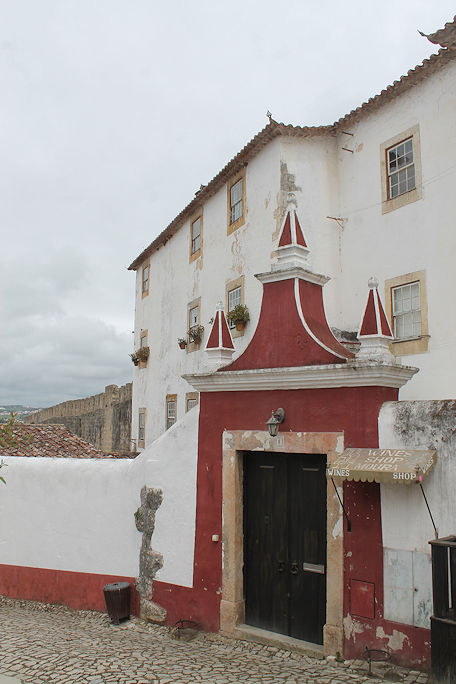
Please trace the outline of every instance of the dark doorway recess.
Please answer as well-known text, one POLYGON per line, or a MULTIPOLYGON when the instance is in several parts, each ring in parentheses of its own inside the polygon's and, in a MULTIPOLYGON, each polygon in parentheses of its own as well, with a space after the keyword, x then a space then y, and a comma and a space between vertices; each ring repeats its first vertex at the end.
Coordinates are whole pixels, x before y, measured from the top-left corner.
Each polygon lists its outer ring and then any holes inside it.
POLYGON ((326 617, 326 527, 327 503, 325 470, 327 456, 311 454, 244 452, 244 586, 247 624, 319 644, 323 644, 323 628, 326 617))

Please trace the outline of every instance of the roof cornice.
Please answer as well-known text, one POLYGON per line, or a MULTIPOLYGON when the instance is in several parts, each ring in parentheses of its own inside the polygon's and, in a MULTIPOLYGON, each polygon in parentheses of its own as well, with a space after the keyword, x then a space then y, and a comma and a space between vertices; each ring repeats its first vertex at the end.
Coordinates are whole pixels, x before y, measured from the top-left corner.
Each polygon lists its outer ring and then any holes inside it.
POLYGON ((200 392, 252 391, 267 390, 316 389, 326 388, 378 386, 384 387, 401 388, 419 369, 409 366, 391 365, 374 362, 354 362, 350 363, 312 366, 230 371, 221 370, 216 372, 182 375, 183 378, 200 392))

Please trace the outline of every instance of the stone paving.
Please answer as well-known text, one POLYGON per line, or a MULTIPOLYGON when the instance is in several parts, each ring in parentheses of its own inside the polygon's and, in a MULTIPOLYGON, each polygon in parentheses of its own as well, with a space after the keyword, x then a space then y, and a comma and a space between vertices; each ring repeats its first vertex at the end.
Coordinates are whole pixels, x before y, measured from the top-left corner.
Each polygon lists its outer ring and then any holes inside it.
POLYGON ((73 611, 65 607, 10 599, 0 597, 0 682, 4 674, 18 682, 38 684, 44 682, 90 684, 189 684, 195 682, 222 684, 249 682, 253 684, 354 684, 368 682, 375 684, 386 680, 399 682, 425 684, 428 678, 424 674, 398 668, 378 669, 375 676, 368 676, 366 663, 359 661, 340 663, 324 660, 319 660, 270 647, 200 632, 187 634, 191 639, 177 639, 169 628, 153 625, 132 617, 118 626, 112 625, 106 614, 86 611, 73 611))

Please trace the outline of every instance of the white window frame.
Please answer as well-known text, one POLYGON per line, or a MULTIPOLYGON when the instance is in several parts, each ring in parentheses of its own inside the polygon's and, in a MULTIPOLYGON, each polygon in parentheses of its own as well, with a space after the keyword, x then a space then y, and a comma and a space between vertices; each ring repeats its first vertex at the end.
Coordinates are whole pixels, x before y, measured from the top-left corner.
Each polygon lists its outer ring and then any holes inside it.
POLYGON ((145 438, 146 416, 146 408, 141 408, 143 409, 139 409, 138 418, 138 447, 145 448, 145 438))
POLYGON ((394 336, 396 340, 402 340, 415 339, 420 337, 422 332, 421 309, 421 289, 419 280, 406 284, 393 287, 391 291, 392 295, 392 311, 394 336), (402 298, 406 301, 410 300, 410 306, 405 310, 396 310, 396 293, 402 293, 402 298), (412 329, 409 334, 399 334, 398 330, 401 326, 410 325, 407 321, 411 319, 412 329), (418 302, 415 302, 417 298, 413 296, 412 288, 418 289, 418 302), (411 295, 408 298, 403 296, 407 294, 411 295), (419 331, 417 327, 417 320, 419 323, 419 331))
POLYGON ((417 124, 391 138, 380 145, 380 164, 381 178, 382 214, 388 213, 418 200, 422 199, 422 180, 421 157, 420 134, 419 126, 417 124), (413 155, 413 163, 411 162, 400 169, 393 169, 389 163, 389 153, 408 141, 412 141, 413 155), (391 183, 390 178, 392 178, 396 172, 400 172, 404 169, 411 169, 413 165, 415 182, 413 187, 410 186, 406 187, 405 191, 392 197, 390 189, 391 183))
POLYGON ((198 216, 191 224, 191 242, 190 251, 191 257, 198 253, 201 249, 201 240, 202 216, 198 216), (198 231, 196 235, 194 230, 196 225, 198 226, 198 231))
POLYGON ((393 199, 410 191, 416 189, 413 137, 409 137, 396 145, 391 147, 386 150, 387 160, 386 159, 388 180, 388 199, 393 199), (401 180, 405 178, 405 183, 401 180))
MULTIPOLYGON (((239 285, 229 290, 228 291, 228 312, 234 309, 235 305, 242 304, 243 296, 243 289, 242 285, 239 285), (236 297, 234 303, 234 297, 232 297, 233 293, 239 293, 236 297)), ((236 328, 235 323, 228 321, 230 329, 236 328)))
POLYGON ((244 182, 244 178, 239 178, 230 188, 230 224, 235 223, 241 219, 243 215, 243 204, 244 182), (233 191, 239 187, 240 189, 240 194, 238 199, 233 198, 233 191))
POLYGON ((146 297, 149 293, 150 283, 150 261, 142 267, 141 278, 142 285, 141 286, 142 297, 146 297), (145 276, 146 273, 146 278, 145 276))
POLYGON ((167 430, 175 424, 177 420, 177 395, 168 395, 166 398, 166 428, 167 430))

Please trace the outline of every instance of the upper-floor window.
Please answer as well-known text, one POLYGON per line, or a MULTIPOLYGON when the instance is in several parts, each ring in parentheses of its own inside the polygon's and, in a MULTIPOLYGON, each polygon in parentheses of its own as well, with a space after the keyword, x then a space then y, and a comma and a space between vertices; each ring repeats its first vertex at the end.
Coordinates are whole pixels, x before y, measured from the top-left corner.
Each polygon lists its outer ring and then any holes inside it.
POLYGON ((382 196, 382 214, 387 213, 414 202, 422 198, 422 179, 420 145, 420 135, 419 126, 415 125, 391 138, 380 145, 381 184, 382 196))
MULTIPOLYGON (((232 311, 236 306, 242 304, 242 287, 238 286, 228 291, 228 311, 232 311)), ((235 328, 235 324, 230 321, 229 324, 231 328, 235 328)))
POLYGON ((243 211, 243 180, 241 177, 235 184, 231 186, 230 191, 230 223, 233 223, 242 217, 243 211))
POLYGON ((245 168, 227 185, 227 192, 228 226, 227 231, 229 235, 231 233, 239 227, 244 224, 245 220, 246 203, 245 200, 245 168))
POLYGON ((388 195, 390 200, 415 188, 415 166, 414 161, 413 138, 410 138, 387 150, 388 195))
POLYGON ((418 353, 425 353, 428 349, 429 332, 428 321, 426 283, 426 271, 416 271, 391 278, 385 281, 385 310, 394 335, 394 340, 391 345, 391 351, 398 356, 405 356, 418 353))
POLYGON ((198 326, 199 322, 199 305, 197 305, 189 309, 189 329, 194 328, 192 327, 198 326))
POLYGON ((394 335, 396 339, 415 338, 421 336, 421 309, 420 286, 420 282, 416 282, 392 288, 392 308, 394 335))
POLYGON ((149 294, 150 269, 150 265, 148 262, 142 269, 142 295, 143 297, 149 294))
POLYGON ((142 330, 140 336, 140 348, 148 346, 148 331, 146 330, 142 330))
POLYGON ((190 222, 190 261, 193 261, 201 255, 202 243, 202 215, 199 216, 190 222))

